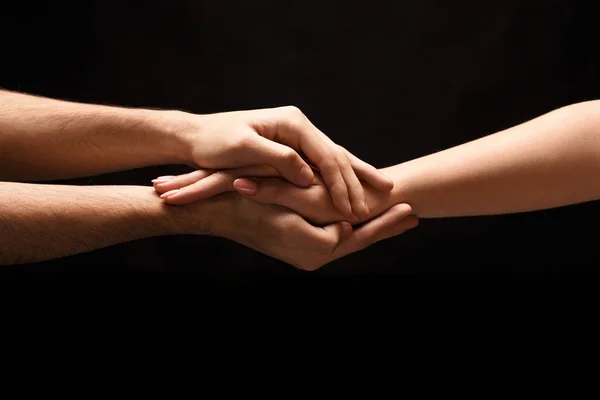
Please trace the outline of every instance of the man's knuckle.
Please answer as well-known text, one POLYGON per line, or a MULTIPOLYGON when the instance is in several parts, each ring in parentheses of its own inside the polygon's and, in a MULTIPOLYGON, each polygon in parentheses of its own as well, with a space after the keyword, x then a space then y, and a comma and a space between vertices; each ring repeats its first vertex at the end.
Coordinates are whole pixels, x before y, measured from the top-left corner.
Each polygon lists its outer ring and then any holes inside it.
MULTIPOLYGON (((278 224, 282 232, 282 237, 283 241, 287 244, 295 244, 296 240, 296 228, 302 218, 296 215, 292 214, 287 214, 281 217, 278 224)), ((282 193, 281 189, 278 189, 280 193, 282 193)))
POLYGON ((334 159, 337 165, 342 165, 346 163, 347 163, 347 159, 345 155, 345 154, 340 153, 336 153, 334 157, 334 159))
POLYGON ((327 158, 323 158, 319 166, 319 167, 324 173, 329 174, 334 172, 337 168, 337 164, 335 160, 329 157, 325 157, 327 158))
POLYGON ((301 132, 305 130, 307 126, 307 122, 308 120, 304 113, 296 106, 287 106, 284 112, 284 117, 289 128, 295 131, 301 132))

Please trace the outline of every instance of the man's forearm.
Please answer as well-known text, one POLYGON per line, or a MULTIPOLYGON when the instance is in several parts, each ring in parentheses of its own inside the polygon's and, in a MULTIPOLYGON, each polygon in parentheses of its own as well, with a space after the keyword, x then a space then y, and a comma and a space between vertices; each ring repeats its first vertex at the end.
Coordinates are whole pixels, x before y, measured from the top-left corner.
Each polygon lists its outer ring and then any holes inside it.
MULTIPOLYGON (((168 234, 189 233, 189 217, 185 208, 164 205, 151 187, 131 186, 77 186, 12 183, 0 183, 0 264, 14 264, 44 260, 79 253, 141 238, 168 234)), ((202 212, 199 208, 195 213, 195 218, 201 220, 202 212)))
POLYGON ((24 181, 58 179, 92 175, 153 165, 184 163, 185 148, 174 133, 171 121, 172 111, 161 111, 134 109, 74 103, 32 96, 0 90, 0 180, 17 180, 24 181))
POLYGON ((395 189, 388 203, 406 202, 411 205, 415 214, 422 218, 482 215, 520 212, 550 208, 600 199, 600 101, 577 104, 560 109, 502 132, 437 153, 382 170, 395 181, 395 189))

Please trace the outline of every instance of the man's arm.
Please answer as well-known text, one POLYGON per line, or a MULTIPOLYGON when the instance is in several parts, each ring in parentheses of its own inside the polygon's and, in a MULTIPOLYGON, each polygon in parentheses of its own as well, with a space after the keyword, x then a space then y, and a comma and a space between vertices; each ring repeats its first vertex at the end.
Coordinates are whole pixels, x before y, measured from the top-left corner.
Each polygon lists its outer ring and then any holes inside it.
MULTIPOLYGON (((364 217, 368 215, 364 190, 360 184, 359 178, 386 192, 392 189, 392 182, 373 167, 358 159, 333 142, 312 124, 302 112, 294 107, 284 107, 203 115, 197 115, 175 110, 156 110, 132 109, 67 102, 4 91, 0 91, 0 180, 32 181, 87 176, 153 165, 170 164, 184 164, 218 169, 263 164, 273 167, 285 178, 297 185, 307 186, 314 177, 312 170, 298 152, 302 152, 313 164, 319 167, 337 208, 347 216, 356 215, 364 217)), ((176 201, 179 194, 170 193, 176 201)))
POLYGON ((171 133, 173 127, 171 116, 173 112, 125 108, 75 103, 27 95, 0 90, 0 180, 19 181, 48 180, 87 176, 153 165, 187 163, 184 157, 187 153, 187 146, 171 133))
POLYGON ((281 207, 257 203, 231 193, 180 207, 166 205, 150 187, 132 186, 79 186, 0 183, 0 265, 40 261, 75 254, 147 237, 175 234, 207 234, 227 238, 303 269, 312 270, 338 258, 362 249, 378 241, 401 233, 416 226, 417 220, 408 216, 412 210, 405 203, 395 207, 359 229, 353 230, 348 223, 336 223, 322 228, 313 226, 298 215, 281 207))
MULTIPOLYGON (((183 216, 185 209, 165 206, 151 188, 136 186, 78 186, 7 183, 0 182, 0 264, 14 264, 38 261, 79 253, 137 239, 154 236, 189 232, 183 216)), ((200 222, 209 218, 202 211, 210 212, 207 207, 197 208, 196 221, 200 222)))

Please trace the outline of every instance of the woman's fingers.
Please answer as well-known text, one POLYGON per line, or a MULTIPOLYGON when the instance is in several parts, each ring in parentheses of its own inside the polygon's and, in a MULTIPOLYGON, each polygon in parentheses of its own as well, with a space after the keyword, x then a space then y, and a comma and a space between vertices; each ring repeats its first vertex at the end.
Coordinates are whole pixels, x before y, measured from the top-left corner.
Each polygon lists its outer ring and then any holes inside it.
POLYGON ((240 177, 278 177, 280 176, 275 169, 265 165, 260 165, 221 171, 203 170, 194 171, 194 172, 174 177, 167 177, 166 182, 158 178, 153 181, 155 189, 167 203, 180 205, 186 204, 205 199, 225 192, 234 191, 233 182, 240 177))

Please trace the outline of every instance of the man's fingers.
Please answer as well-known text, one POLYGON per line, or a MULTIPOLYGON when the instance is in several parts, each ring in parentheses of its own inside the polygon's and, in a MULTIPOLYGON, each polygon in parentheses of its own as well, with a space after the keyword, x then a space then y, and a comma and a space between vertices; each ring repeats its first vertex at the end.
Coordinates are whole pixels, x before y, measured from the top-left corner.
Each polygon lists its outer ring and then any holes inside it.
POLYGON ((390 178, 386 176, 373 166, 358 158, 349 152, 347 154, 353 169, 357 173, 358 178, 369 184, 378 190, 385 191, 389 191, 393 189, 395 183, 390 178))
POLYGON ((265 164, 275 168, 282 177, 299 186, 308 186, 314 180, 314 174, 312 170, 308 165, 293 148, 284 145, 270 140, 259 135, 254 135, 252 140, 244 150, 246 157, 244 157, 247 164, 265 164))
POLYGON ((355 229, 349 239, 341 244, 338 250, 340 257, 363 249, 381 240, 397 235, 417 226, 418 222, 416 217, 410 215, 412 211, 411 207, 407 204, 400 204, 391 208, 376 218, 355 229))
POLYGON ((328 249, 329 255, 334 254, 341 245, 352 236, 353 228, 351 224, 347 222, 343 221, 334 223, 322 228, 323 230, 329 237, 323 238, 322 241, 328 245, 328 249))
POLYGON ((170 176, 160 177, 153 180, 153 185, 156 191, 161 194, 190 185, 212 174, 215 171, 209 170, 197 170, 190 173, 180 175, 176 176, 170 176))

